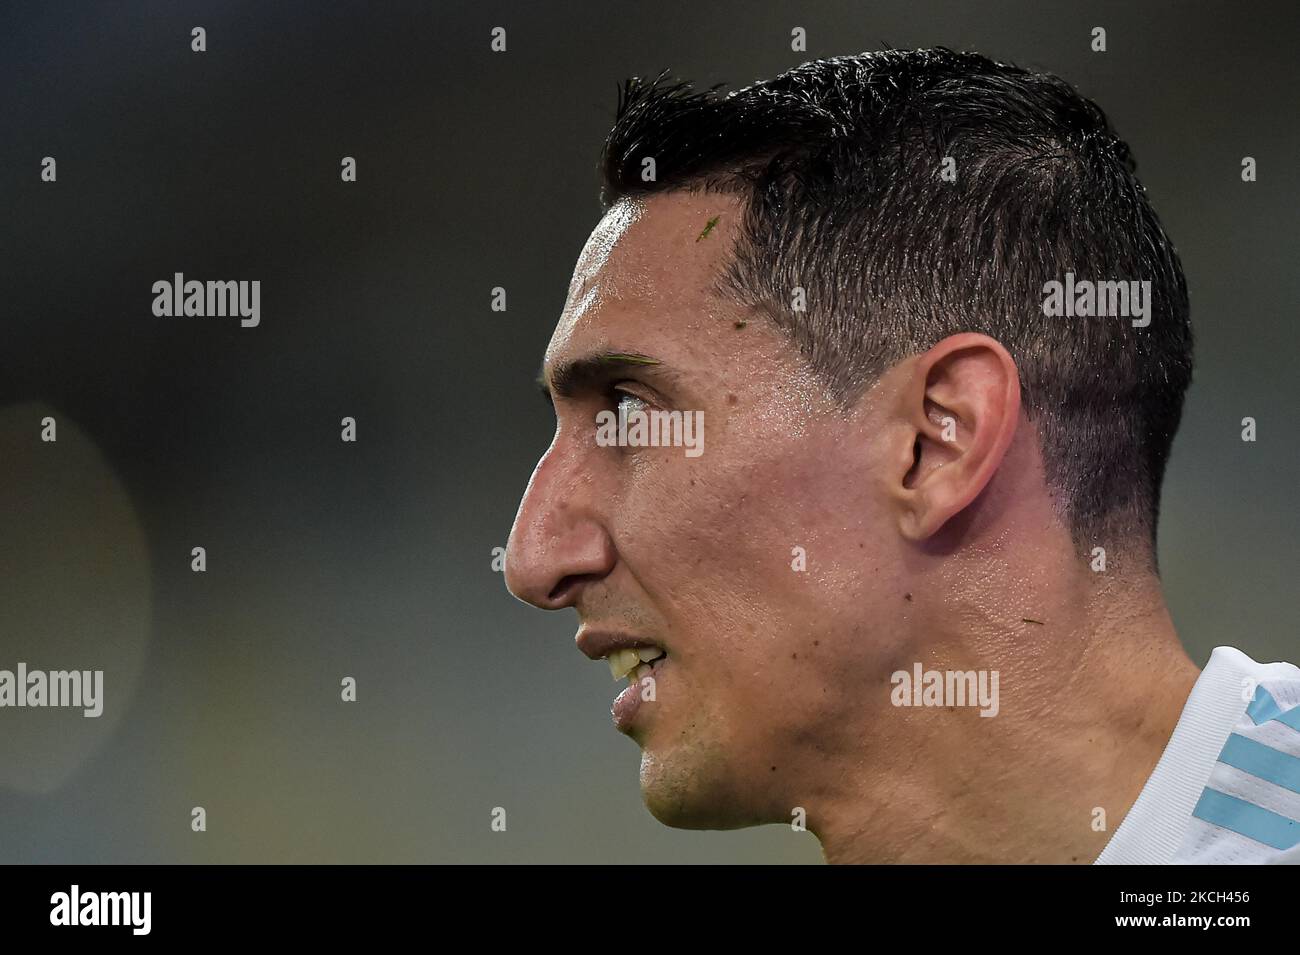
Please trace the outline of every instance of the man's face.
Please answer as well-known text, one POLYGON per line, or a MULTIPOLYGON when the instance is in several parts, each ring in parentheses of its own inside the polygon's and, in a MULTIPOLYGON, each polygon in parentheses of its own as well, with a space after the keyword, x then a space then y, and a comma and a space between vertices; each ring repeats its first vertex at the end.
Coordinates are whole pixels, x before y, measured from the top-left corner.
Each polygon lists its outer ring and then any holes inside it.
POLYGON ((506 584, 518 598, 549 610, 575 606, 580 619, 579 647, 601 656, 612 638, 667 652, 652 668, 653 701, 638 683, 636 706, 619 705, 620 729, 640 744, 642 793, 651 812, 665 824, 691 828, 724 828, 790 820, 795 805, 812 808, 837 782, 819 775, 842 753, 859 763, 873 751, 862 730, 888 705, 888 674, 916 651, 904 649, 896 620, 908 607, 893 574, 898 554, 873 461, 873 397, 869 394, 850 415, 837 410, 788 339, 762 318, 714 296, 708 287, 730 253, 742 206, 732 197, 670 193, 614 206, 594 231, 580 256, 564 310, 545 355, 543 374, 555 404, 557 431, 524 493, 507 548, 506 584), (598 412, 620 410, 702 412, 705 441, 698 457, 679 447, 602 446, 596 441, 598 412))

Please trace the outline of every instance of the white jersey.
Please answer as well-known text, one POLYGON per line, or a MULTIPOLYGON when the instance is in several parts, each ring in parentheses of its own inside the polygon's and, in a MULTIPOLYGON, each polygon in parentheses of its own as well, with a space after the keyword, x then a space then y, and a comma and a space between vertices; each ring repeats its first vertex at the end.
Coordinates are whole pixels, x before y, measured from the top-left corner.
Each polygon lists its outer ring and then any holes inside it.
POLYGON ((1217 647, 1195 683, 1170 740, 1142 791, 1095 864, 1153 864, 1300 863, 1300 668, 1288 663, 1259 664, 1234 647, 1217 647))

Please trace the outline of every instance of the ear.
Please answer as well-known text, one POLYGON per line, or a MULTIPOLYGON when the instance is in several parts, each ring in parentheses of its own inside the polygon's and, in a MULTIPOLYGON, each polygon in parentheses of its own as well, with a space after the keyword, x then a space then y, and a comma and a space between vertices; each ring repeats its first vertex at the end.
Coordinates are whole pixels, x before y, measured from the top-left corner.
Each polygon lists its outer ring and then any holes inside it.
POLYGON ((895 411, 898 436, 895 463, 890 475, 900 530, 906 538, 917 541, 928 539, 979 496, 999 467, 1012 440, 1020 417, 1020 391, 1018 373, 1014 360, 999 342, 983 334, 963 333, 946 338, 915 359, 903 378, 895 411))

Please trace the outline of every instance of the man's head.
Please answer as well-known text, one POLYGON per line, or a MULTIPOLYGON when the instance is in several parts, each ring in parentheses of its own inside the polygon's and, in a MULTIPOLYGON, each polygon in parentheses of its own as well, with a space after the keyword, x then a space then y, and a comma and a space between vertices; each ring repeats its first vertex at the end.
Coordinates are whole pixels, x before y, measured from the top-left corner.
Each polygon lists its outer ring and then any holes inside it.
POLYGON ((918 662, 997 668, 1015 642, 1016 664, 1047 681, 1082 650, 1013 640, 1049 612, 1085 616, 1097 607, 1086 559, 1093 545, 1108 547, 1134 575, 1152 575, 1160 483, 1191 372, 1191 338, 1181 266, 1133 174, 1133 162, 1099 110, 1058 79, 948 50, 879 53, 817 61, 724 97, 676 84, 628 82, 603 155, 605 216, 584 247, 544 363, 544 382, 556 406, 557 432, 524 494, 508 546, 507 584, 518 597, 545 609, 577 608, 580 646, 594 655, 627 643, 666 650, 653 672, 654 699, 624 713, 622 728, 642 746, 642 789, 653 814, 671 825, 721 828, 790 820, 791 807, 836 803, 848 766, 897 769, 920 744, 942 747, 940 734, 890 710, 889 674, 918 662), (1045 285, 1069 273, 1078 281, 1150 281, 1150 320, 1045 315, 1045 285), (595 439, 600 411, 700 411, 707 439, 698 458, 675 447, 609 446, 595 439))

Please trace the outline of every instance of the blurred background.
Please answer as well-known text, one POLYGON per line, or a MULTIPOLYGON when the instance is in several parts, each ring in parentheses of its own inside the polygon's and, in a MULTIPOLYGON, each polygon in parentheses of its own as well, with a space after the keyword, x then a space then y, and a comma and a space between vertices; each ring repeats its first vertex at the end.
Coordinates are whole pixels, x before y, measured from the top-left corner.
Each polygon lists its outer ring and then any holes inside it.
POLYGON ((1296 567, 1295 369, 1297 84, 1290 4, 759 2, 169 3, 3 5, 0 19, 0 667, 105 669, 105 716, 86 720, 76 710, 0 710, 0 862, 820 862, 816 839, 780 825, 729 833, 678 832, 655 823, 639 801, 637 747, 609 724, 610 675, 574 649, 574 614, 545 615, 510 598, 492 564, 553 421, 532 383, 584 239, 599 218, 597 161, 623 77, 659 73, 735 89, 812 59, 881 48, 944 45, 1059 73, 1097 101, 1127 140, 1188 275, 1199 367, 1165 486, 1160 558, 1174 621, 1198 665, 1216 644, 1234 644, 1260 660, 1300 659, 1291 603, 1296 567), (180 271, 189 278, 261 280, 261 326, 242 329, 237 318, 155 318, 151 285, 180 271), (57 444, 38 441, 43 416, 57 418, 57 444), (340 182, 341 157, 357 158, 357 182, 340 182), (42 157, 57 158, 57 183, 40 182, 42 157), (1258 182, 1241 182, 1241 157, 1256 157, 1258 182), (340 441, 341 417, 356 417, 357 443, 340 441), (1258 419, 1259 441, 1241 442, 1242 417, 1258 419), (357 703, 340 702, 342 677, 357 679, 357 703), (207 548, 207 572, 190 571, 192 547, 207 548), (1107 29, 1107 52, 1090 51, 1092 27, 1107 29), (792 28, 807 29, 807 53, 790 51, 792 28), (207 832, 190 831, 193 806, 207 809, 207 832), (507 809, 507 833, 490 831, 491 811, 507 809), (507 289, 508 311, 490 310, 494 286, 507 289), (507 52, 490 51, 495 26, 507 29, 507 52), (191 52, 193 27, 206 29, 207 52, 191 52))

